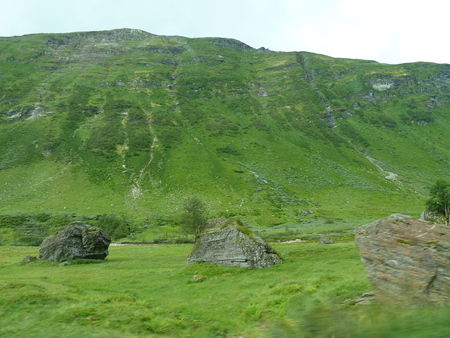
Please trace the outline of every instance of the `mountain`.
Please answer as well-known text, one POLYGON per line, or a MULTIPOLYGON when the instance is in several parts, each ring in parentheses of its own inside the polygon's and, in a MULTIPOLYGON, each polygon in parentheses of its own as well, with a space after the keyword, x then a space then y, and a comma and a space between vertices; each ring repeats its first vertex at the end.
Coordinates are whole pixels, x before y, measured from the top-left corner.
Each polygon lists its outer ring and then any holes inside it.
POLYGON ((263 48, 255 49, 237 40, 221 38, 190 38, 175 36, 160 36, 134 29, 119 29, 110 31, 61 34, 43 34, 0 38, 0 213, 27 211, 65 212, 82 214, 113 213, 138 217, 177 213, 186 197, 197 195, 205 201, 210 215, 236 215, 260 225, 291 223, 307 218, 353 220, 378 218, 396 212, 417 215, 423 209, 428 187, 437 179, 447 177, 450 163, 450 65, 427 63, 391 65, 363 60, 341 59, 305 52, 275 52, 263 48))

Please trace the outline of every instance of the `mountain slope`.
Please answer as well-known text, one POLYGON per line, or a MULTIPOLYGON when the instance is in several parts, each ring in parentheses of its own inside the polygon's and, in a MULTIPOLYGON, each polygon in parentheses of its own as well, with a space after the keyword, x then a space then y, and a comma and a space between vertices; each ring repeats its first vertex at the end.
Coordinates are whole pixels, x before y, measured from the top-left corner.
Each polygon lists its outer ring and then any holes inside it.
POLYGON ((0 186, 0 212, 39 211, 90 213, 120 213, 141 217, 178 211, 185 197, 196 194, 207 202, 211 214, 236 214, 260 224, 293 222, 310 217, 369 219, 396 212, 417 214, 422 208, 426 187, 438 178, 446 178, 450 159, 448 141, 450 129, 449 107, 450 66, 426 63, 387 65, 372 61, 340 59, 304 52, 291 53, 256 50, 236 40, 213 38, 194 39, 153 35, 139 30, 122 29, 112 31, 63 34, 42 34, 0 39, 0 186))

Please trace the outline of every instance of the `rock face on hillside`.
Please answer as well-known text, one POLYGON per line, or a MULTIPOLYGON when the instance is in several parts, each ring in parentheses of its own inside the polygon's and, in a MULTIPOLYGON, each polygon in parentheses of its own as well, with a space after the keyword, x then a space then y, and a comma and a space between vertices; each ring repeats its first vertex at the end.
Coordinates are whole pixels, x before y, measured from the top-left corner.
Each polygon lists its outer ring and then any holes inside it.
POLYGON ((373 287, 377 300, 394 302, 402 304, 421 302, 443 305, 448 302, 450 295, 450 228, 440 224, 424 221, 400 214, 395 214, 388 217, 363 226, 357 229, 355 239, 362 261, 365 266, 368 277, 373 287))
POLYGON ((281 258, 274 252, 272 248, 256 235, 249 232, 235 221, 220 221, 214 226, 206 230, 197 241, 194 248, 188 257, 188 265, 198 261, 209 263, 214 263, 224 266, 232 266, 248 268, 266 268, 276 264, 282 264, 281 258))
POLYGON ((58 260, 62 258, 66 258, 75 259, 79 258, 90 259, 104 259, 108 254, 108 249, 111 239, 108 234, 99 228, 91 226, 82 222, 71 222, 65 229, 45 238, 41 245, 39 252, 39 259, 50 260, 58 260))

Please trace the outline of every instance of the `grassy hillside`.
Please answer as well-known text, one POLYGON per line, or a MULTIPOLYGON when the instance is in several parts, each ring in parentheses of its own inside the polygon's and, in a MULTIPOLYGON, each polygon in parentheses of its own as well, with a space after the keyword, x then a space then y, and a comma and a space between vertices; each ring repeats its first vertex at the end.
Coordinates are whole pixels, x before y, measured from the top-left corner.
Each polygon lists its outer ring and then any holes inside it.
POLYGON ((114 213, 141 219, 153 214, 170 215, 179 212, 184 198, 197 193, 207 204, 209 215, 237 215, 255 225, 296 224, 312 219, 337 221, 370 220, 399 211, 416 216, 422 211, 428 186, 437 179, 447 177, 450 160, 449 138, 450 126, 449 108, 450 66, 425 63, 387 65, 372 61, 340 59, 304 52, 276 52, 252 48, 236 40, 213 38, 194 39, 153 35, 142 31, 123 29, 110 31, 63 34, 41 34, 0 39, 0 213, 39 212, 90 214, 114 213))

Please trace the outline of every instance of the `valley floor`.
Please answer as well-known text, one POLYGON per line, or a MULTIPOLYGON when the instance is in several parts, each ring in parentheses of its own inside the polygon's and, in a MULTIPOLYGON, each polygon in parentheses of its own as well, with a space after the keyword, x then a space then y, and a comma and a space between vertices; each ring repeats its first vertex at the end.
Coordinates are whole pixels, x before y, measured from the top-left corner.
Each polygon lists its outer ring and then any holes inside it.
POLYGON ((354 307, 344 300, 354 298, 371 289, 353 241, 328 245, 308 242, 277 243, 272 246, 285 257, 284 263, 269 269, 250 270, 205 264, 187 265, 187 256, 193 245, 139 245, 111 246, 109 256, 103 261, 74 260, 63 266, 56 262, 20 263, 26 255, 37 256, 39 247, 0 246, 0 336, 9 337, 156 337, 331 337, 438 337, 434 332, 450 334, 450 330, 443 320, 450 312, 445 309, 435 310, 405 311, 395 314, 390 310, 376 306, 354 307), (192 281, 193 275, 202 275, 207 278, 201 282, 192 281))

